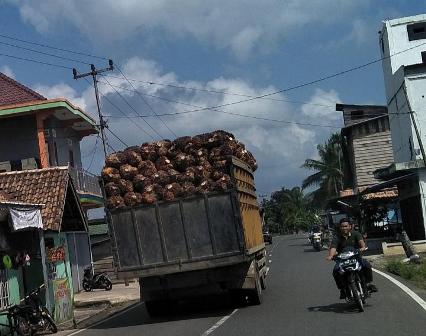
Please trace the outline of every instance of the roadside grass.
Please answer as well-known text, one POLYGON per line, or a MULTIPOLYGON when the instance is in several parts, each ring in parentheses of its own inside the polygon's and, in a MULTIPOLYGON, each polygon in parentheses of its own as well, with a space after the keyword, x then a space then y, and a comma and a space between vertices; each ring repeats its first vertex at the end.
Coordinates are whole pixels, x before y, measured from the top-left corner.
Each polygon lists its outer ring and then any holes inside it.
POLYGON ((387 262, 385 266, 386 270, 391 273, 402 277, 403 278, 413 282, 417 286, 422 289, 426 289, 426 262, 424 258, 418 264, 410 263, 404 263, 400 260, 396 259, 392 259, 387 262))

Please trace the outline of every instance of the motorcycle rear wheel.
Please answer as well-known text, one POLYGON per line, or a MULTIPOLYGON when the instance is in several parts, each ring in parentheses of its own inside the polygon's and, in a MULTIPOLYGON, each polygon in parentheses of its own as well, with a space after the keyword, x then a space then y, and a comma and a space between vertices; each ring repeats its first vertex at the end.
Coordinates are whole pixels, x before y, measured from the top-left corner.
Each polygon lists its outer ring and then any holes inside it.
POLYGON ((91 285, 88 281, 87 281, 83 281, 83 289, 87 292, 93 291, 91 290, 93 289, 91 285))
POLYGON ((104 282, 104 288, 106 291, 110 291, 112 288, 112 283, 109 279, 105 279, 104 282))
POLYGON ((28 321, 24 317, 20 316, 18 316, 15 321, 15 325, 16 331, 19 336, 31 336, 32 334, 31 326, 30 325, 28 321))
POLYGON ((364 312, 364 308, 363 301, 361 297, 361 293, 360 293, 356 282, 351 282, 350 285, 350 289, 351 289, 354 300, 360 312, 364 312))
POLYGON ((44 321, 46 330, 47 330, 54 334, 58 332, 57 326, 56 325, 53 320, 50 316, 43 316, 44 321))

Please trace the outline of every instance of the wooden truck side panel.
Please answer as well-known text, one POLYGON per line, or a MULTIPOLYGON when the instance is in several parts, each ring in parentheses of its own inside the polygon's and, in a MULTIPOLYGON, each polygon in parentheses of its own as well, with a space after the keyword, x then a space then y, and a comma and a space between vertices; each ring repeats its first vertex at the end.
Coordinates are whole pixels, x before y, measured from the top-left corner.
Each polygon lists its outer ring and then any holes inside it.
POLYGON ((238 195, 241 220, 244 232, 245 244, 248 254, 251 254, 265 247, 264 246, 262 227, 262 222, 259 211, 259 206, 257 201, 256 190, 252 171, 248 165, 242 161, 234 157, 232 159, 232 177, 234 178, 238 195))

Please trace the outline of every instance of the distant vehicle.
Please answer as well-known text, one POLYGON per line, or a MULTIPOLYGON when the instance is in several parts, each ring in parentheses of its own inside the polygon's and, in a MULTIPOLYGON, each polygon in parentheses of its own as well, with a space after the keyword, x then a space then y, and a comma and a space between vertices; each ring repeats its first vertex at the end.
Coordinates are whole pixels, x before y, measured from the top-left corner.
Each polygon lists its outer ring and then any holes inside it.
POLYGON ((322 232, 316 232, 314 233, 313 234, 311 239, 313 247, 317 251, 321 251, 323 246, 322 232))
POLYGON ((263 238, 265 243, 273 244, 272 243, 272 236, 269 231, 264 231, 263 234, 263 238))

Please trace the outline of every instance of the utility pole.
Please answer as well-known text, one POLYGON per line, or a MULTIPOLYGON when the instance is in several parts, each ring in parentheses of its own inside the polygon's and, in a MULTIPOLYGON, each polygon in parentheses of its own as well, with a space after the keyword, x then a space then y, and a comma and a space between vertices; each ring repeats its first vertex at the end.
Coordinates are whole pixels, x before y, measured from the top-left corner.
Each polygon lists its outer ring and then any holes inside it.
POLYGON ((101 112, 100 105, 99 95, 97 83, 98 83, 97 79, 97 75, 104 72, 111 71, 114 69, 113 61, 109 59, 109 67, 102 69, 97 70, 94 64, 91 64, 91 72, 80 74, 78 74, 77 70, 73 67, 73 76, 75 80, 89 76, 92 76, 95 91, 95 95, 96 99, 100 126, 101 139, 103 144, 103 147, 105 158, 107 157, 106 142, 106 138, 104 132, 105 126, 106 128, 106 123, 101 112))

